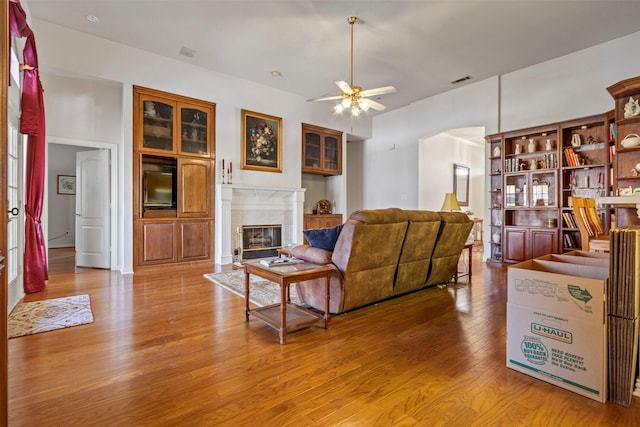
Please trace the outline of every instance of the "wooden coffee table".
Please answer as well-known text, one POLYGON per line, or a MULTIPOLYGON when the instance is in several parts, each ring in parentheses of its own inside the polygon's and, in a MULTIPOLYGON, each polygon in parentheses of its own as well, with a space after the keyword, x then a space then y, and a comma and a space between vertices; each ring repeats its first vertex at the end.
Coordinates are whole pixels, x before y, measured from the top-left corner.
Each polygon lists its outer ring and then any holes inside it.
POLYGON ((304 262, 279 266, 266 267, 258 261, 243 263, 245 274, 245 321, 249 320, 250 314, 262 320, 272 327, 279 331, 280 344, 286 344, 287 333, 312 325, 320 321, 324 321, 324 328, 328 329, 329 319, 329 286, 332 267, 304 262), (289 296, 289 287, 292 283, 296 283, 311 280, 325 277, 325 294, 324 315, 303 307, 291 303, 289 296), (250 273, 280 285, 281 290, 280 303, 267 306, 250 309, 249 305, 250 287, 250 273))

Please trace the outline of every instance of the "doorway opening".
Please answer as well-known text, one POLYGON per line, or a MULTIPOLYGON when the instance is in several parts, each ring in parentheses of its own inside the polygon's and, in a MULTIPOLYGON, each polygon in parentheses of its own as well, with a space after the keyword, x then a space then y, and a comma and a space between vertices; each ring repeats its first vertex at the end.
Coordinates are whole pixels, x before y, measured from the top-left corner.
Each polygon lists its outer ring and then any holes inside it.
POLYGON ((108 223, 107 231, 108 235, 104 237, 107 241, 108 264, 99 268, 117 269, 117 239, 119 235, 117 216, 117 199, 117 145, 101 142, 73 140, 49 137, 47 147, 47 167, 45 199, 45 208, 43 218, 43 231, 46 237, 50 274, 81 272, 88 269, 77 266, 76 247, 78 236, 77 222, 81 218, 76 211, 76 198, 80 196, 73 191, 59 191, 59 177, 76 177, 76 161, 77 153, 90 152, 99 150, 108 151, 108 169, 106 173, 109 191, 107 205, 103 212, 108 223))

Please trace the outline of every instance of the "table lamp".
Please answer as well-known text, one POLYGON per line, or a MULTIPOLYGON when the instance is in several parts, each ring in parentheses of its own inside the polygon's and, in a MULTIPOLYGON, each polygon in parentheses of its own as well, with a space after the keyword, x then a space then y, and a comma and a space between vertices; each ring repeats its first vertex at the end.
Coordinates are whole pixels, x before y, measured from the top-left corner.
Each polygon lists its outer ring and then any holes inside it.
POLYGON ((455 193, 447 193, 446 192, 445 197, 443 204, 441 208, 441 211, 450 211, 448 212, 456 211, 460 211, 461 209, 460 207, 456 196, 455 193))

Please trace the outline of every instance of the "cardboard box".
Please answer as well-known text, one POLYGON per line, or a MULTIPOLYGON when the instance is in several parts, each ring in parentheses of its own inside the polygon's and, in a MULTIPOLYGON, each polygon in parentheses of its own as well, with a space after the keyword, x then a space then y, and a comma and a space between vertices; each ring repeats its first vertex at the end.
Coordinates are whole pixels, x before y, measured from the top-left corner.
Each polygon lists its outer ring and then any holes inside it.
POLYGON ((572 251, 562 254, 551 254, 536 258, 535 260, 542 261, 551 261, 560 262, 583 265, 608 268, 610 263, 609 260, 609 254, 592 252, 572 251))
POLYGON ((588 265, 580 261, 575 263, 554 261, 548 256, 513 265, 508 268, 507 343, 507 367, 601 402, 607 401, 607 362, 605 292, 608 275, 608 267, 588 265))

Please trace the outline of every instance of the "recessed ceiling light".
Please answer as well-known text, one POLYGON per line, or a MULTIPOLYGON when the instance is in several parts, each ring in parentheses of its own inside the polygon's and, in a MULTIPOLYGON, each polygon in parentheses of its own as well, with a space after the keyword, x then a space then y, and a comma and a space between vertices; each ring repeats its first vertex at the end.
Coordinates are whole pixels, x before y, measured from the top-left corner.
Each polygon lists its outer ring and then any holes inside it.
POLYGON ((99 18, 97 16, 93 15, 86 15, 86 20, 90 22, 95 23, 99 22, 99 18))
POLYGON ((271 70, 271 75, 275 77, 281 77, 282 75, 283 74, 279 71, 276 70, 272 71, 271 70))

